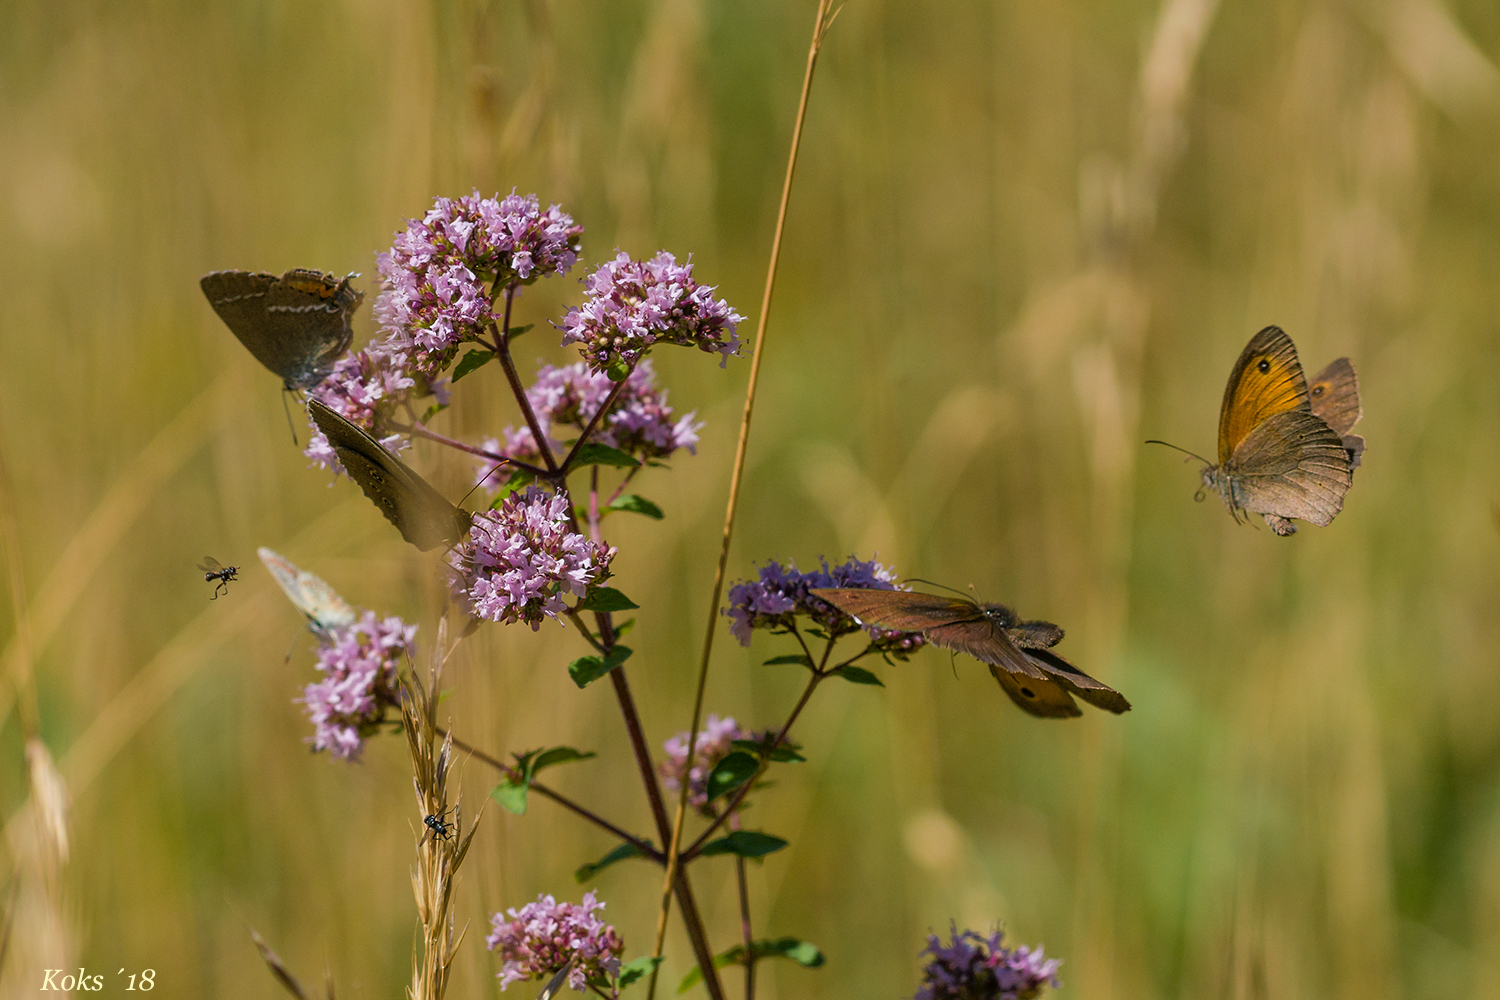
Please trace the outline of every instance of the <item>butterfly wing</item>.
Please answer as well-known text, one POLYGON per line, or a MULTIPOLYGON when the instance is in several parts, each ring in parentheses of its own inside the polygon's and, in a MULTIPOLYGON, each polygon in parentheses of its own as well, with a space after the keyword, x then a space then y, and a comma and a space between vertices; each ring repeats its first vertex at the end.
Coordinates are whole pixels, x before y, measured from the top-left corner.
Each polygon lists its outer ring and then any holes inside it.
POLYGON ((1292 340, 1278 327, 1270 326, 1257 333, 1243 350, 1231 373, 1221 407, 1218 444, 1219 465, 1225 465, 1238 447, 1258 426, 1279 413, 1310 408, 1307 386, 1292 340))
POLYGON ((324 634, 333 628, 351 624, 358 618, 355 610, 337 594, 331 586, 314 574, 302 570, 269 548, 260 547, 257 552, 263 563, 289 599, 309 620, 314 631, 324 634))
POLYGON ((812 595, 833 605, 842 611, 866 623, 897 631, 916 632, 962 620, 982 618, 985 612, 975 603, 961 598, 903 591, 857 588, 822 588, 809 590, 812 595))
POLYGON ((1096 707, 1118 714, 1129 711, 1131 706, 1127 699, 1119 692, 1078 669, 1064 658, 1047 649, 1025 649, 1024 654, 1043 669, 1050 679, 1096 707))
POLYGON ((1033 677, 1019 677, 995 665, 989 665, 990 671, 1003 690, 1018 707, 1030 714, 1044 718, 1069 718, 1078 717, 1083 714, 1065 688, 1051 680, 1033 677))
POLYGON ((1240 509, 1273 516, 1266 518, 1279 535, 1292 533, 1285 519, 1297 518, 1325 527, 1341 510, 1343 499, 1352 482, 1350 458, 1338 433, 1313 413, 1299 410, 1280 413, 1261 423, 1239 444, 1225 470, 1233 503, 1240 509))
POLYGON ((220 271, 203 276, 199 283, 214 310, 253 356, 282 379, 287 389, 306 389, 320 382, 352 342, 351 316, 363 300, 363 293, 352 287, 352 274, 342 279, 311 269, 292 269, 279 277, 264 272, 220 271))
POLYGON ((467 532, 471 521, 470 515, 452 504, 420 476, 387 450, 372 436, 317 400, 309 400, 309 410, 315 423, 325 435, 349 475, 407 541, 426 551, 441 545, 453 545, 467 532))
POLYGON ((1350 458, 1351 468, 1357 468, 1365 445, 1364 437, 1348 433, 1363 415, 1356 372, 1348 358, 1342 357, 1332 362, 1311 379, 1309 386, 1310 407, 1313 413, 1321 418, 1339 435, 1350 458))

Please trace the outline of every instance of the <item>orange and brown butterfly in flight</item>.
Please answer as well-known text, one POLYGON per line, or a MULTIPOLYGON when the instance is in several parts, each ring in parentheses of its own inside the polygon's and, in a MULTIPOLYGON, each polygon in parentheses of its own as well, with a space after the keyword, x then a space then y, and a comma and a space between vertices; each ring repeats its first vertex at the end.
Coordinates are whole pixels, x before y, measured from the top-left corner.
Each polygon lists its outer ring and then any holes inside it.
POLYGON ((1240 354, 1227 383, 1220 414, 1217 464, 1205 462, 1203 485, 1216 491, 1238 523, 1244 513, 1260 513, 1274 532, 1283 536, 1295 533, 1294 517, 1324 527, 1339 513, 1364 447, 1364 438, 1347 433, 1361 416, 1357 379, 1348 358, 1337 359, 1318 374, 1310 391, 1291 339, 1279 327, 1269 326, 1255 335, 1240 354))
POLYGON ((931 643, 971 655, 985 663, 1004 691, 1024 712, 1044 718, 1072 718, 1082 714, 1072 696, 1118 715, 1132 707, 1122 694, 1083 672, 1051 650, 1064 637, 1063 629, 1049 622, 1020 620, 1008 607, 990 603, 981 604, 965 598, 904 591, 855 588, 822 588, 809 590, 811 595, 868 624, 896 631, 919 632, 931 643))

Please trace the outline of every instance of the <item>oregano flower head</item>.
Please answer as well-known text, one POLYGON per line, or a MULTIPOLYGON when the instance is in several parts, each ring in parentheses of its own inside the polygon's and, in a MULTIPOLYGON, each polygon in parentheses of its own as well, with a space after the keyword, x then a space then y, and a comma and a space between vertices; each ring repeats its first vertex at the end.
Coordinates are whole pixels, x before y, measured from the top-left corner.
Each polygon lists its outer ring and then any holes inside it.
POLYGON ((544 894, 519 909, 511 908, 503 915, 497 912, 491 916, 492 932, 486 939, 487 948, 498 953, 503 963, 499 976, 502 991, 515 982, 542 978, 555 974, 573 957, 577 960, 567 980, 573 990, 585 991, 588 980, 612 979, 618 976, 623 943, 616 930, 596 916, 605 906, 591 890, 584 895, 580 904, 558 903, 552 895, 544 894))
POLYGON ((397 680, 401 659, 414 639, 418 627, 393 616, 379 621, 371 610, 354 622, 331 630, 319 648, 317 668, 323 675, 320 680, 307 686, 301 699, 316 730, 310 740, 314 750, 328 750, 335 756, 352 762, 358 759, 365 740, 385 718, 386 709, 398 705, 397 680))
POLYGON ((563 344, 577 343, 589 367, 596 372, 609 371, 617 375, 635 365, 655 342, 663 341, 720 354, 722 368, 730 355, 738 353, 740 343, 735 331, 744 318, 730 307, 725 300, 713 298, 714 286, 699 285, 692 277, 692 261, 681 264, 666 250, 647 261, 637 261, 621 250, 613 261, 606 262, 585 279, 585 302, 568 313, 563 322, 563 344))
POLYGON ((551 493, 535 485, 506 497, 498 509, 475 513, 469 535, 449 552, 450 588, 473 617, 496 622, 526 622, 536 631, 545 619, 563 614, 567 606, 564 596, 584 597, 590 587, 604 581, 616 550, 574 530, 569 519, 569 497, 564 493, 551 493))
POLYGON ((582 228, 556 205, 542 212, 536 195, 482 198, 477 191, 466 197, 437 199, 423 218, 410 220, 405 231, 397 234, 390 250, 376 258, 383 285, 373 311, 391 349, 408 351, 415 370, 430 375, 440 372, 452 359, 460 343, 480 337, 491 323, 501 322, 504 305, 491 298, 507 286, 530 283, 546 275, 567 272, 576 261, 582 228))

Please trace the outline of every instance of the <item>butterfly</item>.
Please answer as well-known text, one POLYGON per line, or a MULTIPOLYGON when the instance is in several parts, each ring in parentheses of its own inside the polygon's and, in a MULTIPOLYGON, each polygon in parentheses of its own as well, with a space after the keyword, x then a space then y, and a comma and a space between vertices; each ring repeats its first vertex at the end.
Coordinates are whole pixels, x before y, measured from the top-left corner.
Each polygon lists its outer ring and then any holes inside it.
POLYGON ((290 391, 310 388, 323 380, 352 341, 351 316, 363 301, 363 293, 351 285, 357 273, 341 278, 317 270, 297 268, 278 276, 268 273, 233 270, 212 272, 200 278, 200 286, 217 314, 254 357, 283 380, 284 387, 290 391))
POLYGON ((288 598, 309 621, 309 628, 317 635, 327 638, 335 628, 352 624, 358 619, 355 610, 336 593, 333 588, 318 576, 300 569, 288 560, 267 547, 262 547, 258 549, 259 557, 288 598))
POLYGON ((377 439, 316 399, 309 400, 309 411, 315 423, 325 435, 349 475, 407 541, 424 551, 443 545, 450 546, 458 542, 470 529, 471 515, 451 503, 417 473, 383 447, 377 439))
POLYGON ((1021 621, 1008 607, 956 597, 904 591, 853 588, 811 589, 809 593, 865 623, 892 630, 921 633, 930 643, 968 654, 985 663, 1006 694, 1024 711, 1043 718, 1068 718, 1082 715, 1072 696, 1119 715, 1132 707, 1122 694, 1081 671, 1051 650, 1065 635, 1060 626, 1044 621, 1021 621))
POLYGON ((1202 485, 1217 492, 1237 523, 1245 513, 1259 513, 1277 536, 1295 534, 1294 517, 1324 527, 1341 511, 1343 500, 1352 483, 1352 470, 1365 445, 1359 436, 1341 437, 1361 415, 1353 367, 1342 357, 1319 373, 1317 410, 1291 339, 1280 328, 1269 325, 1250 340, 1237 360, 1227 383, 1220 414, 1217 465, 1203 460, 1202 485), (1343 430, 1335 430, 1329 420, 1336 421, 1343 430))
POLYGON ((216 586, 211 600, 216 600, 221 593, 227 593, 229 583, 236 580, 239 567, 235 566, 222 566, 217 560, 210 556, 205 556, 203 562, 196 567, 204 573, 205 582, 215 582, 216 586))

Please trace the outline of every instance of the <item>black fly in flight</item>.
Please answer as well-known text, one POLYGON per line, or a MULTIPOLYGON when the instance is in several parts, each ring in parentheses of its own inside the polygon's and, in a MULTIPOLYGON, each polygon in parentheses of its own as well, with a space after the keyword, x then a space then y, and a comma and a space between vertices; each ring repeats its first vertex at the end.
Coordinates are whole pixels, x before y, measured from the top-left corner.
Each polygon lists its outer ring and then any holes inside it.
POLYGON ((239 567, 235 566, 224 567, 217 560, 210 556, 205 556, 203 561, 197 567, 204 572, 205 582, 216 582, 216 587, 211 600, 216 600, 220 593, 227 592, 228 584, 236 579, 239 567))

